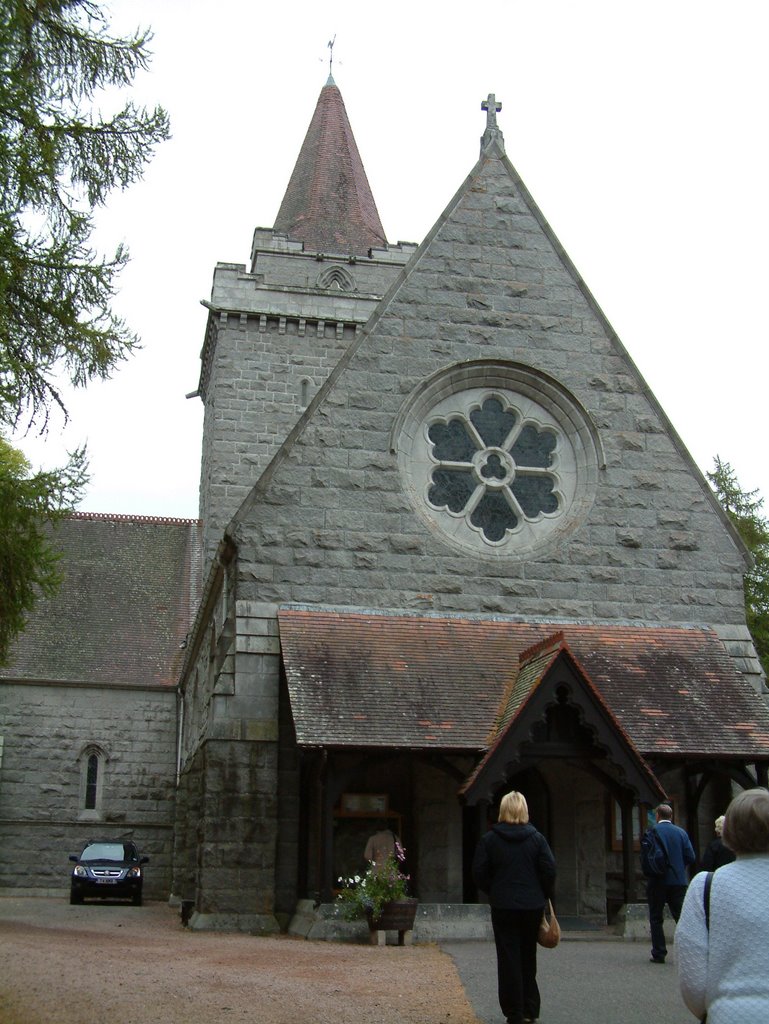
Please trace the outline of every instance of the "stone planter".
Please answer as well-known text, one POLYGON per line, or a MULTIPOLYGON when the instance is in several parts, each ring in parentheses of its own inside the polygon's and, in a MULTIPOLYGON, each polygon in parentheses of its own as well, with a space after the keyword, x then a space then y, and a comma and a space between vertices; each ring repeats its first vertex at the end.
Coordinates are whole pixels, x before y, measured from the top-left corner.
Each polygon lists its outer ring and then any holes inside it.
POLYGON ((379 917, 374 918, 369 914, 367 920, 373 944, 386 944, 386 931, 398 931, 398 946, 410 944, 418 902, 417 898, 405 898, 400 900, 392 901, 385 904, 379 917))

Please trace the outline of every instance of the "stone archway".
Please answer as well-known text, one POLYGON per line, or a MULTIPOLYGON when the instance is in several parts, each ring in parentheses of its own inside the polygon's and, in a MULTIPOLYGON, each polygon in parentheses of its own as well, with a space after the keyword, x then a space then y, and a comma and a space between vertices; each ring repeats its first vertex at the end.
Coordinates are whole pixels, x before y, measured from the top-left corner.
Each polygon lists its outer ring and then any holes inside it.
POLYGON ((502 794, 515 789, 525 796, 529 805, 530 821, 547 839, 555 855, 557 866, 557 902, 560 915, 604 923, 607 917, 608 878, 621 870, 620 862, 614 866, 607 820, 607 788, 593 772, 573 760, 566 762, 547 760, 536 766, 529 766, 511 775, 504 786, 500 787, 489 809, 490 822, 497 821, 497 810, 502 794))
POLYGON ((500 802, 505 793, 515 789, 524 795, 528 804, 530 822, 552 843, 552 800, 548 783, 537 766, 529 766, 519 770, 508 779, 505 785, 500 786, 489 809, 491 821, 496 821, 500 802))
POLYGON ((492 805, 502 787, 515 788, 516 779, 533 779, 528 772, 535 767, 550 793, 548 837, 559 865, 558 901, 561 913, 606 921, 609 900, 633 901, 635 880, 632 807, 638 803, 656 804, 665 792, 588 676, 571 654, 562 634, 557 634, 521 655, 518 679, 520 695, 512 691, 503 726, 491 747, 459 792, 466 805, 492 805), (617 843, 609 829, 610 811, 616 801, 619 806, 617 843))

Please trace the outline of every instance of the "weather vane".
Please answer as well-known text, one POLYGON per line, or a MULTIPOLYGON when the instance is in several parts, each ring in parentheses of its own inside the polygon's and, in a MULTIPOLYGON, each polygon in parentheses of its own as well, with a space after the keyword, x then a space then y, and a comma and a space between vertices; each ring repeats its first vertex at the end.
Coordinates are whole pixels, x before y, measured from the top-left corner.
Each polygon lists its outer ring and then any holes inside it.
POLYGON ((329 41, 327 45, 330 51, 329 56, 329 76, 333 77, 332 73, 333 57, 333 48, 335 43, 336 35, 334 35, 333 39, 329 41))

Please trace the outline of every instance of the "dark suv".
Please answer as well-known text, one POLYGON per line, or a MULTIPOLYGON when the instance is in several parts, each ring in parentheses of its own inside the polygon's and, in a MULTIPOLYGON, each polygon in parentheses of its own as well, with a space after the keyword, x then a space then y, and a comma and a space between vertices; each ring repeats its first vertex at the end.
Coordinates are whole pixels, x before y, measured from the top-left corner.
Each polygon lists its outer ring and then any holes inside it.
POLYGON ((132 842, 120 842, 102 840, 88 842, 79 856, 71 855, 68 859, 76 864, 71 876, 70 904, 80 904, 85 897, 114 898, 130 898, 134 905, 140 906, 142 902, 143 875, 142 866, 150 861, 146 856, 140 857, 136 847, 132 842))

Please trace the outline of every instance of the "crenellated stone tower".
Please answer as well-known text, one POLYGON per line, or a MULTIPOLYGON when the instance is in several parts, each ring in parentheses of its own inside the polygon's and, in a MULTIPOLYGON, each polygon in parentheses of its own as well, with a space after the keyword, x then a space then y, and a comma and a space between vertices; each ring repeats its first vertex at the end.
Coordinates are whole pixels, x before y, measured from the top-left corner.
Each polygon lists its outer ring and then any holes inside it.
POLYGON ((228 522, 317 391, 417 246, 408 243, 388 244, 340 92, 331 75, 321 93, 273 228, 255 229, 249 270, 242 264, 218 263, 214 274, 198 392, 205 405, 200 492, 200 516, 204 524, 206 563, 210 560, 228 522))

